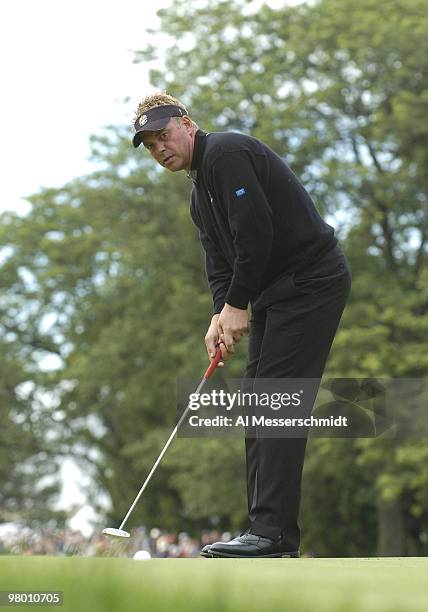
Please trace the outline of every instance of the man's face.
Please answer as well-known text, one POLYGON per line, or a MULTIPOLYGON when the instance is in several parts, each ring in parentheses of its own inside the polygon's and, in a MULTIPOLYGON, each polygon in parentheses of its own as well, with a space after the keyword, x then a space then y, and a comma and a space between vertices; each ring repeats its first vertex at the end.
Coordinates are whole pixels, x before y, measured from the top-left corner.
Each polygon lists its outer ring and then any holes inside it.
POLYGON ((178 118, 172 117, 164 129, 157 131, 148 131, 144 134, 143 143, 145 147, 159 164, 173 172, 185 169, 190 170, 193 153, 193 143, 194 139, 193 128, 193 124, 188 116, 178 118))

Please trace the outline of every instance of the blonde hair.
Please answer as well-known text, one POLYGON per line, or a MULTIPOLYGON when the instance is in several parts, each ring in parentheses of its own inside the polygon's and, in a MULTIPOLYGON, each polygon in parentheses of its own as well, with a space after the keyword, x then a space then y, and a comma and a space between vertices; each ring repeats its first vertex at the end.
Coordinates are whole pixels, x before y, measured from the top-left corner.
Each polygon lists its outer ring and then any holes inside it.
POLYGON ((147 111, 153 108, 161 106, 170 105, 175 105, 179 107, 183 110, 188 114, 186 107, 179 100, 168 94, 166 92, 157 92, 154 94, 145 97, 139 104, 136 111, 135 115, 134 122, 138 119, 139 116, 143 114, 147 111))
MULTIPOLYGON (((179 107, 188 115, 188 111, 182 102, 170 95, 165 91, 163 92, 157 92, 153 94, 147 96, 139 103, 137 108, 135 112, 135 116, 133 120, 133 124, 143 114, 149 110, 156 107, 168 105, 175 105, 179 107)), ((195 128, 198 128, 197 124, 192 120, 192 122, 195 128)), ((178 117, 175 119, 180 120, 180 118, 178 117)))

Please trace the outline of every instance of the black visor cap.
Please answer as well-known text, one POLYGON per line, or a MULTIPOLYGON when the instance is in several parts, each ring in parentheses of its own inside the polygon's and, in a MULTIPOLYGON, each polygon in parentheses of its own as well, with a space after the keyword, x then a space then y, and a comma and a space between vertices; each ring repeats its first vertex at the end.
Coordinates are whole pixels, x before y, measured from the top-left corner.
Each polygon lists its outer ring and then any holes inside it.
POLYGON ((133 144, 136 149, 139 146, 143 140, 144 133, 150 131, 158 131, 164 128, 172 117, 188 115, 186 111, 180 107, 175 105, 165 105, 163 106, 155 107, 149 110, 138 117, 134 125, 136 132, 133 138, 133 144))

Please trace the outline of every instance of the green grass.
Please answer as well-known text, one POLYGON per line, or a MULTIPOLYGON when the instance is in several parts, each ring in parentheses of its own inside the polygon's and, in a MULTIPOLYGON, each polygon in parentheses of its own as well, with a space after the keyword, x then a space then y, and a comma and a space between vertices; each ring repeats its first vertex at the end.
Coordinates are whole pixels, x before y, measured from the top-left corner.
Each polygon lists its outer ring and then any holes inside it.
MULTIPOLYGON (((155 559, 140 561, 124 558, 102 558, 1 556, 0 561, 0 590, 62 590, 64 594, 64 605, 53 609, 77 612, 166 612, 273 611, 342 612, 424 611, 428 610, 428 558, 271 559, 248 560, 228 559, 155 559)), ((19 606, 26 609, 30 606, 19 606)))

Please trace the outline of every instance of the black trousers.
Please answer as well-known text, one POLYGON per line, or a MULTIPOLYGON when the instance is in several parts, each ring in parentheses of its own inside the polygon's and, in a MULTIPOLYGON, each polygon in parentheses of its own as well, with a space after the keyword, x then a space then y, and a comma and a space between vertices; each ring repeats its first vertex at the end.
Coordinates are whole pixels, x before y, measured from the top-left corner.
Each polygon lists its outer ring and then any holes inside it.
MULTIPOLYGON (((249 344, 244 379, 269 378, 313 378, 321 380, 325 366, 351 287, 351 275, 347 260, 340 247, 336 246, 314 264, 300 272, 285 276, 264 291, 252 305, 252 315, 249 326, 249 344)), ((302 474, 307 438, 255 438, 245 437, 246 451, 248 507, 249 525, 253 533, 275 538, 281 534, 291 549, 298 550, 300 542, 300 531, 298 520, 300 503, 302 474)))

